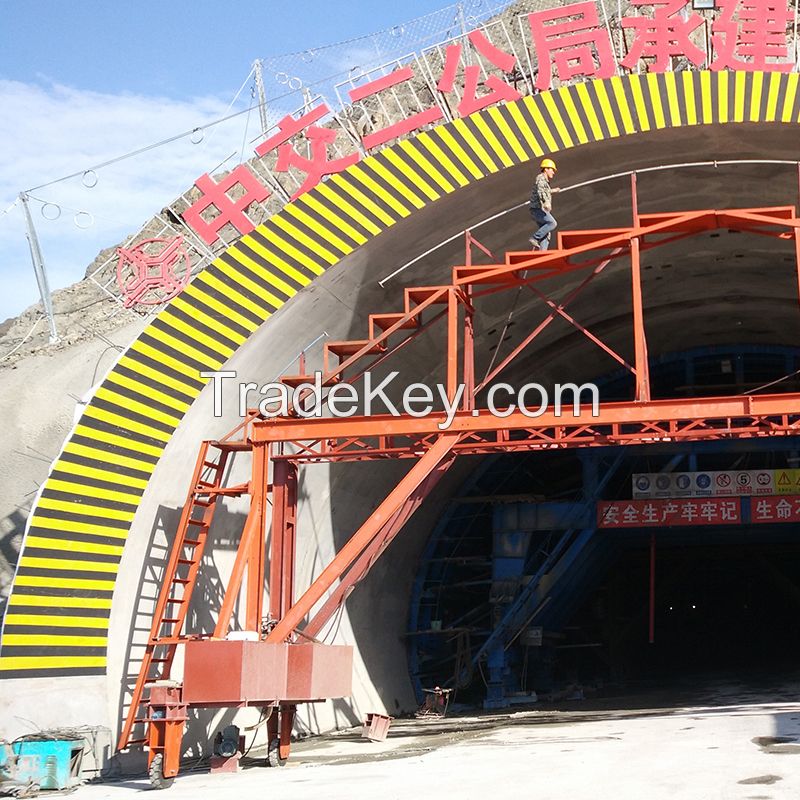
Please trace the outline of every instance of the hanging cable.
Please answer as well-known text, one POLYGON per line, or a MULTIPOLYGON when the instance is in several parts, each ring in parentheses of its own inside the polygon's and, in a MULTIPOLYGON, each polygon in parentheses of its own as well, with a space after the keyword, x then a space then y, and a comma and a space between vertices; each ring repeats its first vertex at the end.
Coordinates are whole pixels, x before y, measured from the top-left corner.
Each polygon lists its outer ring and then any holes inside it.
POLYGON ((41 320, 45 318, 41 316, 36 319, 36 320, 31 328, 28 332, 18 344, 11 350, 1 357, 0 356, 0 361, 5 360, 18 350, 27 340, 31 336, 41 320))
POLYGON ((247 142, 247 138, 250 118, 253 107, 253 103, 255 98, 255 88, 251 86, 251 101, 245 121, 245 126, 243 136, 239 162, 240 164, 244 161, 245 153, 245 149, 247 142))
MULTIPOLYGON (((518 289, 513 301, 512 306, 505 323, 494 352, 492 358, 481 383, 485 383, 488 377, 491 373, 503 342, 507 331, 518 304, 519 299, 523 288, 522 284, 518 289)), ((524 281, 527 271, 521 274, 524 281)))

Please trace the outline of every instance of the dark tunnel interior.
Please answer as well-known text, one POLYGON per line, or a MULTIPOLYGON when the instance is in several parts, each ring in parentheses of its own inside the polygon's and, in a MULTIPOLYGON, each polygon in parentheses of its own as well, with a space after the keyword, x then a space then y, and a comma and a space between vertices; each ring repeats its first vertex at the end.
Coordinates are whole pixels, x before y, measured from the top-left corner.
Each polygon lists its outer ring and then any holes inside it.
MULTIPOLYGON (((596 527, 595 501, 631 499, 633 474, 681 470, 792 470, 800 466, 800 438, 787 437, 780 443, 770 440, 598 449, 594 454, 578 449, 548 453, 506 454, 477 460, 472 476, 453 499, 425 549, 413 590, 407 639, 411 677, 420 698, 430 685, 449 686, 462 703, 478 705, 487 701, 491 653, 481 653, 513 599, 519 597, 572 527, 571 548, 584 528, 593 529, 581 551, 561 574, 553 561, 541 581, 547 584, 527 616, 517 617, 504 638, 503 692, 510 702, 580 696, 628 689, 632 686, 670 686, 713 674, 739 678, 792 670, 800 654, 800 543, 796 523, 715 525, 619 530, 596 527), (559 525, 517 525, 525 553, 516 582, 498 579, 497 524, 516 508, 544 507, 567 509, 559 525), (599 496, 590 497, 584 482, 588 458, 602 477, 599 496)), ((797 391, 800 353, 796 348, 743 346, 699 348, 666 356, 652 368, 654 395, 668 397, 738 394, 779 380, 780 391, 797 391)), ((613 373, 597 381, 603 401, 629 396, 629 374, 613 373)), ((756 496, 742 501, 755 508, 756 496)))

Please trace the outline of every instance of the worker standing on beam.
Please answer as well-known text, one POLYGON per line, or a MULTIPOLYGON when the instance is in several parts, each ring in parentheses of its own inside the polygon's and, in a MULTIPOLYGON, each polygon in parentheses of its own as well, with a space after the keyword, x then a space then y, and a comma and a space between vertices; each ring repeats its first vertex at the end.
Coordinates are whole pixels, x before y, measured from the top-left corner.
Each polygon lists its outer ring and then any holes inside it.
POLYGON ((557 171, 555 162, 549 158, 544 158, 540 165, 540 171, 536 178, 530 199, 530 214, 539 227, 529 239, 534 250, 547 250, 550 242, 550 234, 557 226, 557 222, 552 215, 552 193, 559 192, 558 188, 551 187, 550 182, 557 171))

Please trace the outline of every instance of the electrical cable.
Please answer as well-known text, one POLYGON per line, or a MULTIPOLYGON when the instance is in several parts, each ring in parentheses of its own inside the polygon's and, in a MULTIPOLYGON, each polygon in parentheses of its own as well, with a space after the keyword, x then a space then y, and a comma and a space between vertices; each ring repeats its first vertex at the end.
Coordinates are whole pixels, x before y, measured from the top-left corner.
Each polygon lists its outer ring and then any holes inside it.
MULTIPOLYGON (((507 330, 510 325, 513 316, 516 310, 523 286, 519 286, 510 311, 506 320, 491 360, 481 383, 484 384, 491 373, 500 350, 501 345, 505 338, 507 330)), ((526 273, 523 273, 523 281, 524 279, 526 273)))
MULTIPOLYGON (((103 162, 30 188, 26 193, 69 180, 120 162, 145 153, 157 148, 194 135, 205 130, 210 130, 221 124, 251 112, 254 106, 230 114, 226 112, 225 115, 210 122, 131 151, 103 162)), ((395 26, 383 30, 329 45, 312 48, 315 53, 331 47, 336 47, 369 38, 393 30, 399 26, 395 26)), ((268 104, 273 105, 285 98, 295 95, 297 90, 293 89, 275 97, 269 98, 255 107, 259 109, 266 108, 268 104)), ((254 65, 228 107, 228 111, 233 106, 255 70, 254 65)), ((292 53, 274 57, 279 58, 302 55, 308 50, 301 53, 292 53)), ((435 14, 439 14, 446 8, 415 19, 424 19, 435 14)), ((511 3, 502 3, 497 9, 507 7, 511 3)), ((338 76, 333 74, 330 79, 338 76)))
POLYGON ((21 347, 25 342, 33 333, 36 327, 43 318, 44 320, 44 316, 39 316, 36 320, 31 328, 28 332, 18 344, 11 350, 1 357, 0 356, 0 361, 2 361, 9 357, 21 347))
MULTIPOLYGON (((87 214, 91 213, 81 209, 72 208, 59 203, 49 201, 26 192, 28 198, 46 205, 56 206, 62 210, 79 214, 87 214)), ((123 221, 95 214, 92 211, 91 216, 95 218, 121 226, 129 226, 131 221, 123 221)), ((55 219, 44 218, 51 222, 55 219)))
POLYGON ((742 395, 749 395, 767 388, 794 377, 800 374, 800 369, 799 369, 782 377, 760 386, 744 392, 742 392, 742 395))
POLYGON ((269 715, 265 717, 264 710, 262 707, 259 721, 256 725, 249 728, 245 728, 245 732, 250 730, 254 731, 252 739, 250 744, 242 754, 242 758, 246 758, 255 743, 257 736, 257 730, 262 724, 267 722, 271 718, 274 708, 274 706, 269 715))

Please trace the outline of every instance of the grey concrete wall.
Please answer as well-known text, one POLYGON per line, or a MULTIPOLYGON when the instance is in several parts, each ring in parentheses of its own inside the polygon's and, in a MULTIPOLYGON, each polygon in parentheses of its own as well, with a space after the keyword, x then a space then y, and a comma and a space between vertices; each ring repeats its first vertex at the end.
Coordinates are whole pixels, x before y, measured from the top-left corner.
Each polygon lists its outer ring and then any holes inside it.
POLYGON ((68 434, 73 427, 76 402, 95 386, 114 363, 120 352, 107 342, 126 347, 145 325, 143 320, 133 322, 109 332, 106 342, 95 337, 70 346, 48 348, 8 365, 0 365, 0 416, 3 432, 0 442, 0 483, 3 487, 0 497, 0 617, 10 588, 26 522, 39 486, 43 483, 68 434))

